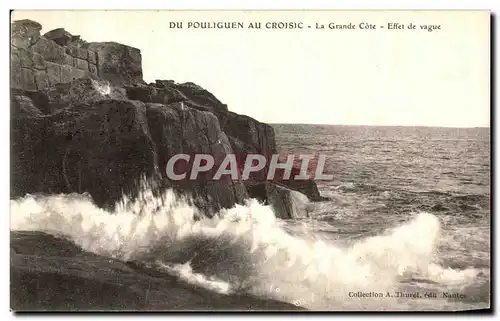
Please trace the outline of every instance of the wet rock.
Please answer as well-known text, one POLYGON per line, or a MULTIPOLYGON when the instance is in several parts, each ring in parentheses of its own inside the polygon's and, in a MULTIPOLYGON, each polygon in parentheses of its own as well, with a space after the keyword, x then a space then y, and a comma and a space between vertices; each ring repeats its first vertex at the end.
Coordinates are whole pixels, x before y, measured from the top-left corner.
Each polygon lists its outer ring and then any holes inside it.
POLYGON ((277 217, 283 219, 291 219, 308 218, 308 207, 309 199, 303 194, 276 183, 268 182, 263 182, 261 183, 251 183, 247 184, 248 191, 250 197, 255 198, 265 204, 271 205, 276 216, 277 217))
POLYGON ((94 254, 80 249, 69 241, 40 232, 12 232, 10 239, 11 252, 10 269, 10 308, 16 311, 56 311, 94 310, 99 311, 142 310, 146 311, 199 310, 247 310, 251 311, 260 310, 304 310, 294 305, 269 299, 261 299, 253 296, 236 294, 224 295, 189 284, 176 277, 158 271, 139 262, 126 262, 119 260, 111 260, 107 257, 94 254))

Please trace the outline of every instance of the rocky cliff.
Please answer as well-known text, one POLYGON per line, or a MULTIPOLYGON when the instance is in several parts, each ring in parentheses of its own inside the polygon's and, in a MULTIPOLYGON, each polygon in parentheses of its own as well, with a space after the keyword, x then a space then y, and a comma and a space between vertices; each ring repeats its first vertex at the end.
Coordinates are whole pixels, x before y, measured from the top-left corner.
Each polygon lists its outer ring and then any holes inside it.
POLYGON ((159 80, 148 85, 142 80, 141 50, 113 42, 89 43, 63 29, 55 29, 41 36, 41 24, 30 20, 20 20, 11 24, 11 197, 23 196, 27 193, 89 193, 98 206, 111 206, 125 193, 133 196, 144 178, 158 190, 170 188, 193 196, 197 206, 205 208, 207 214, 243 202, 244 198, 255 197, 274 206, 279 217, 286 218, 300 217, 297 206, 290 204, 301 198, 292 189, 305 194, 312 200, 321 200, 315 183, 311 181, 296 181, 264 182, 266 168, 252 176, 252 181, 198 179, 194 181, 170 181, 165 174, 166 161, 173 155, 202 153, 213 155, 218 166, 227 154, 235 154, 240 158, 250 153, 265 155, 277 153, 273 128, 250 117, 228 111, 228 107, 206 90, 193 83, 178 84, 170 80, 159 80))

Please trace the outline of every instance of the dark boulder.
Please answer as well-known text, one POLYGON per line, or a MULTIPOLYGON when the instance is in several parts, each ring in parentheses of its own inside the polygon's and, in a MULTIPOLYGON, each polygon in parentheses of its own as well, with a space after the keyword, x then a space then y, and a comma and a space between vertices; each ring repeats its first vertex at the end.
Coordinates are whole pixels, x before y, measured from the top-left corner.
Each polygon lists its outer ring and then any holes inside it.
POLYGON ((296 179, 300 174, 300 167, 294 165, 291 171, 290 177, 285 177, 283 169, 277 169, 275 173, 273 181, 285 186, 291 189, 299 192, 307 196, 310 200, 315 202, 320 201, 325 201, 329 200, 329 198, 321 196, 315 181, 310 179, 296 179))
POLYGON ((262 182, 260 183, 247 183, 247 189, 250 197, 254 198, 272 207, 276 217, 283 219, 295 219, 306 218, 309 216, 308 209, 309 199, 304 194, 290 189, 280 184, 273 182, 262 182))
POLYGON ((318 202, 321 201, 326 201, 331 200, 327 197, 321 196, 316 183, 312 180, 308 179, 309 180, 296 180, 290 179, 292 180, 284 180, 280 181, 280 183, 291 189, 299 192, 305 195, 312 201, 318 202))

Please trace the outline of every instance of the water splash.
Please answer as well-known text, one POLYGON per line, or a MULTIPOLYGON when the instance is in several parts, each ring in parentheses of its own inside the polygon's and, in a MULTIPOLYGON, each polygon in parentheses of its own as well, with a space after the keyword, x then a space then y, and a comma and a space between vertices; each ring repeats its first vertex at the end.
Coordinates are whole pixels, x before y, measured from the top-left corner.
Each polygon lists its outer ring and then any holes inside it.
POLYGON ((97 92, 103 96, 107 96, 111 94, 111 86, 109 82, 104 80, 96 81, 98 80, 90 79, 92 80, 92 84, 94 88, 97 92))
POLYGON ((212 218, 202 217, 196 208, 169 190, 158 197, 146 188, 135 201, 124 197, 111 213, 95 206, 88 196, 78 194, 42 196, 30 195, 11 201, 11 230, 36 230, 67 237, 84 249, 100 255, 125 260, 139 260, 168 273, 174 274, 186 281, 222 293, 248 293, 289 302, 313 309, 388 309, 394 305, 394 300, 382 300, 361 301, 351 299, 350 294, 356 292, 383 292, 397 290, 400 278, 420 277, 437 282, 450 279, 455 282, 473 277, 474 271, 457 271, 443 268, 434 262, 435 244, 440 232, 439 220, 432 214, 420 213, 411 220, 380 235, 359 240, 350 246, 341 246, 321 239, 308 237, 308 232, 298 235, 290 235, 283 226, 284 222, 277 219, 269 206, 265 206, 249 199, 245 204, 221 211, 212 218))

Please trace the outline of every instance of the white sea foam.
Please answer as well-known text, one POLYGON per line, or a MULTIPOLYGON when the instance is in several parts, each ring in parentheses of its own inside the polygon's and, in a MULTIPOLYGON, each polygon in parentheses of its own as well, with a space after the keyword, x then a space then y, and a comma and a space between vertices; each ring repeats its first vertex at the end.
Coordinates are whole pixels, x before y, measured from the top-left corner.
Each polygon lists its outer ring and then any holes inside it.
POLYGON ((260 204, 254 200, 219 213, 212 218, 200 218, 198 210, 168 191, 161 197, 155 197, 149 190, 144 190, 135 202, 124 198, 111 213, 95 206, 89 198, 80 194, 41 196, 28 195, 23 198, 11 201, 11 230, 35 230, 68 237, 84 249, 105 256, 127 260, 140 260, 179 277, 188 282, 222 293, 245 292, 260 296, 282 300, 313 309, 382 309, 392 307, 395 300, 354 300, 350 295, 357 291, 384 293, 396 290, 401 278, 417 276, 436 282, 458 282, 474 277, 474 270, 459 271, 441 267, 433 261, 440 228, 439 221, 434 215, 426 213, 417 214, 411 220, 380 235, 359 240, 350 246, 337 245, 328 240, 322 240, 304 233, 300 235, 291 235, 283 227, 284 222, 276 219, 270 207, 260 204))

